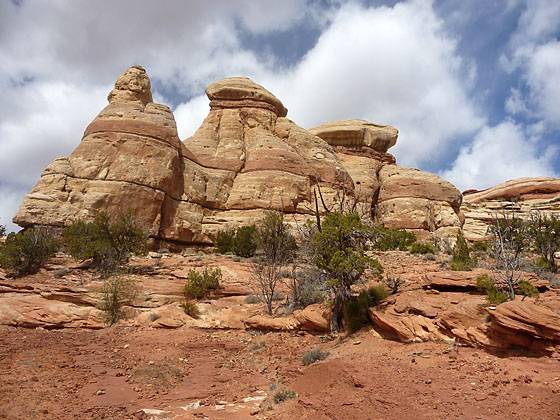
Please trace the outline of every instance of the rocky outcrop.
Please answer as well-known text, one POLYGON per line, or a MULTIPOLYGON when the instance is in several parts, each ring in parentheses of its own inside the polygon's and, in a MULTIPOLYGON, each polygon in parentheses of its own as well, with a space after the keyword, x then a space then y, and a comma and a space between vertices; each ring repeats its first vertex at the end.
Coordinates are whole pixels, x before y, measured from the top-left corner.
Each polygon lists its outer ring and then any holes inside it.
POLYGON ((380 187, 377 208, 377 218, 386 227, 405 229, 415 232, 419 239, 426 239, 430 237, 453 238, 459 233, 462 223, 462 217, 460 210, 463 195, 453 185, 434 174, 415 169, 402 167, 395 165, 385 165, 379 172, 380 187))
POLYGON ((560 344, 560 315, 545 307, 528 302, 524 302, 519 300, 504 303, 498 306, 493 311, 489 311, 490 321, 489 335, 495 341, 499 343, 504 347, 520 346, 525 348, 537 350, 543 350, 548 346, 555 346, 560 344))
POLYGON ((395 165, 395 158, 386 151, 397 142, 398 130, 390 126, 374 124, 363 120, 347 120, 331 122, 307 131, 286 118, 287 110, 279 99, 263 87, 244 77, 227 78, 209 85, 206 92, 210 102, 209 114, 198 130, 183 142, 179 141, 174 118, 168 107, 153 102, 149 79, 143 67, 135 66, 125 71, 118 79, 108 97, 109 104, 87 128, 80 144, 68 157, 58 158, 45 169, 38 183, 25 198, 13 221, 24 227, 35 225, 65 226, 77 220, 92 219, 100 209, 113 216, 130 210, 153 238, 182 244, 197 243, 210 244, 218 230, 256 223, 269 208, 293 215, 289 219, 299 221, 313 216, 315 209, 315 193, 319 195, 319 212, 341 209, 355 209, 365 217, 374 217, 385 226, 413 230, 421 240, 433 237, 455 237, 461 227, 461 193, 449 183, 432 174, 395 165))
POLYGON ((313 134, 321 138, 333 147, 340 162, 350 175, 355 185, 354 195, 352 199, 359 201, 361 213, 365 216, 370 216, 372 208, 376 205, 380 187, 378 175, 384 164, 395 163, 395 159, 391 154, 387 153, 388 149, 396 144, 398 133, 396 128, 386 125, 380 125, 361 120, 341 120, 327 123, 309 130, 313 134))
MULTIPOLYGON (((287 111, 280 101, 265 89, 247 78, 236 77, 226 79, 210 85, 207 90, 211 109, 201 126, 190 139, 185 140, 183 149, 185 173, 183 202, 205 208, 201 232, 209 236, 225 226, 252 223, 262 215, 264 209, 274 209, 290 213, 303 214, 311 212, 311 194, 314 185, 321 184, 323 189, 331 194, 338 189, 354 190, 353 180, 339 162, 332 147, 319 138, 302 129, 285 117, 287 111)), ((175 223, 180 222, 177 216, 175 223)))
POLYGON ((230 78, 211 84, 206 91, 210 101, 210 112, 202 125, 192 137, 181 143, 178 138, 174 118, 168 107, 153 103, 148 76, 143 68, 134 65, 120 76, 108 97, 109 104, 87 128, 80 144, 69 156, 57 159, 46 168, 37 184, 25 198, 14 220, 21 226, 44 225, 63 226, 80 219, 91 219, 100 209, 114 215, 129 210, 133 211, 138 221, 154 238, 185 243, 209 243, 213 234, 226 226, 252 223, 262 215, 266 208, 302 215, 311 213, 311 197, 313 185, 321 184, 327 198, 342 188, 351 193, 355 187, 352 179, 339 162, 331 146, 285 118, 287 110, 277 98, 265 89, 247 78, 230 78))
POLYGON ((479 191, 464 191, 464 198, 461 209, 465 217, 465 222, 463 228, 466 239, 473 241, 486 239, 488 235, 487 231, 495 216, 507 212, 513 212, 518 216, 524 218, 529 217, 531 212, 537 210, 548 214, 553 213, 560 217, 560 179, 545 177, 538 178, 522 178, 505 182, 487 190, 479 191))
POLYGON ((181 145, 178 138, 173 115, 168 107, 153 103, 150 88, 150 81, 143 68, 135 66, 124 72, 118 79, 108 97, 109 103, 86 129, 81 144, 67 157, 58 158, 45 169, 38 183, 25 198, 14 220, 20 226, 41 225, 62 226, 77 220, 92 218, 99 209, 114 215, 127 210, 132 209, 137 219, 153 236, 157 236, 162 228, 162 208, 169 206, 171 202, 180 198, 182 179, 181 145))

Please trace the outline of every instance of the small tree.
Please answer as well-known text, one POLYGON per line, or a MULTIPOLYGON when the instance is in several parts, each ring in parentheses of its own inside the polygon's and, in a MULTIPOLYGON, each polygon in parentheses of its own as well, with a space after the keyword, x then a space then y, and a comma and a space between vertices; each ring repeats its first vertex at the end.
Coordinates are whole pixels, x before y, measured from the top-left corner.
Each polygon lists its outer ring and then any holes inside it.
POLYGON ((531 218, 528 224, 528 233, 533 246, 540 255, 542 259, 546 264, 547 268, 555 274, 558 268, 555 259, 555 253, 560 251, 560 219, 553 214, 548 216, 538 211, 531 214, 531 218))
POLYGON ((56 253, 59 247, 59 243, 47 229, 43 228, 32 228, 21 232, 15 233, 10 233, 7 237, 4 244, 0 246, 0 266, 12 271, 17 276, 36 273, 46 262, 50 257, 56 253))
POLYGON ((268 314, 272 314, 272 305, 276 290, 281 278, 281 273, 283 268, 291 258, 296 247, 295 238, 291 235, 289 227, 284 221, 282 213, 270 211, 257 227, 258 246, 262 254, 261 260, 253 264, 252 270, 252 274, 258 285, 260 293, 266 305, 268 314))
POLYGON ((328 214, 322 222, 322 230, 315 233, 312 242, 314 249, 314 261, 317 267, 325 273, 328 285, 333 296, 333 312, 331 320, 331 331, 338 331, 341 325, 341 315, 345 305, 352 297, 351 286, 361 279, 366 269, 373 268, 377 273, 381 273, 382 269, 378 261, 365 255, 365 243, 368 237, 367 233, 368 229, 361 221, 357 214, 344 214, 334 212, 328 214))
POLYGON ((70 255, 79 260, 93 259, 93 264, 100 272, 102 276, 106 277, 115 272, 119 267, 127 262, 132 254, 144 255, 147 251, 148 234, 136 225, 133 214, 129 213, 119 217, 113 223, 107 213, 100 212, 92 222, 78 221, 65 228, 63 233, 65 248, 70 255))
POLYGON ((513 300, 515 297, 515 291, 516 285, 519 280, 519 276, 518 272, 520 268, 522 253, 526 247, 527 243, 527 224, 512 212, 511 214, 503 213, 501 217, 495 214, 493 224, 489 229, 493 238, 493 255, 497 269, 502 271, 509 298, 513 300))

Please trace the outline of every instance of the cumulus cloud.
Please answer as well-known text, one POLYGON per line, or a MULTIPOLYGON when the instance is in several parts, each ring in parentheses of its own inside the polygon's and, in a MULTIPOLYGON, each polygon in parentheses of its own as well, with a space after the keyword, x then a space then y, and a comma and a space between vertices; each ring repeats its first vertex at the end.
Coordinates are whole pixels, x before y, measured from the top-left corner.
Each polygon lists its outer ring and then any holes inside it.
MULTIPOLYGON (((406 165, 420 165, 437 162, 449 147, 461 137, 475 132, 484 122, 469 94, 472 80, 471 63, 464 62, 457 53, 455 40, 444 31, 443 23, 435 14, 430 1, 413 1, 390 7, 365 8, 352 3, 333 12, 330 23, 323 31, 316 44, 299 63, 288 69, 276 69, 263 66, 248 73, 283 100, 289 111, 289 117, 302 126, 311 127, 334 119, 359 118, 396 125, 400 131, 399 142, 394 150, 400 162, 406 165)), ((208 104, 198 97, 179 107, 180 114, 205 115, 201 110, 208 104)), ((192 133, 196 124, 191 129, 185 128, 183 132, 192 133)))
POLYGON ((501 63, 504 69, 510 72, 518 71, 522 73, 521 79, 526 89, 526 94, 522 95, 519 90, 513 91, 506 105, 506 110, 512 114, 526 111, 527 105, 532 111, 532 117, 541 119, 553 129, 560 129, 560 108, 557 101, 560 96, 560 43, 558 39, 560 32, 560 2, 553 0, 533 0, 520 3, 522 11, 518 24, 509 41, 508 50, 501 58, 501 63), (525 109, 515 106, 524 104, 525 109))
MULTIPOLYGON (((470 145, 461 150, 454 164, 453 168, 443 173, 444 177, 452 182, 462 190, 474 187, 480 188, 486 188, 507 180, 527 176, 554 176, 553 159, 558 156, 558 148, 548 147, 540 153, 534 146, 530 133, 527 133, 523 126, 509 120, 492 127, 486 127, 481 130, 470 145)), ((530 130, 534 135, 534 130, 530 130)))
POLYGON ((559 93, 558 40, 553 29, 560 10, 556 1, 535 0, 536 9, 523 0, 508 0, 508 8, 524 10, 501 63, 512 72, 522 69, 524 88, 514 86, 506 108, 510 114, 536 117, 527 127, 511 121, 487 128, 487 116, 476 89, 476 64, 460 56, 457 36, 449 31, 449 24, 436 14, 432 0, 405 0, 393 6, 366 6, 360 1, 334 1, 214 0, 211 7, 203 0, 169 0, 164 3, 135 0, 111 1, 57 0, 49 1, 0 2, 0 187, 0 224, 12 218, 17 203, 37 179, 43 168, 56 156, 67 154, 76 146, 88 122, 103 108, 113 80, 132 63, 145 66, 153 81, 154 97, 173 104, 180 136, 183 140, 194 132, 208 112, 208 101, 203 92, 208 83, 227 76, 248 75, 278 96, 289 109, 289 117, 306 128, 334 119, 359 118, 395 125, 401 133, 394 151, 400 164, 423 167, 446 167, 449 151, 458 151, 465 138, 475 138, 471 146, 463 147, 454 167, 448 171, 460 185, 480 187, 494 177, 482 178, 475 160, 484 157, 479 150, 483 140, 493 144, 493 156, 501 156, 497 148, 510 148, 504 133, 514 134, 517 150, 525 149, 532 163, 504 172, 524 175, 550 173, 552 150, 543 155, 534 152, 553 125, 559 126, 557 100, 559 93), (289 31, 297 31, 303 25, 319 33, 308 51, 297 54, 295 63, 282 57, 293 56, 289 44, 259 49, 259 40, 289 31))

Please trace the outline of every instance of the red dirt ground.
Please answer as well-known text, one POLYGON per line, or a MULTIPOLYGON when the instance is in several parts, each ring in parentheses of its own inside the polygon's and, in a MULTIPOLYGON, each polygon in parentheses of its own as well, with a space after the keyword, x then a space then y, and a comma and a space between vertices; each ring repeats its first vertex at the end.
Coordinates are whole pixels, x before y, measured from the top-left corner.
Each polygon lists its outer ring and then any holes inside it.
POLYGON ((479 350, 436 343, 405 344, 384 340, 367 330, 351 337, 331 339, 304 333, 272 333, 184 328, 173 330, 118 326, 100 330, 56 330, 0 328, 0 419, 70 419, 81 418, 104 419, 183 419, 198 418, 221 419, 265 418, 276 419, 529 419, 560 419, 560 362, 555 357, 532 358, 525 355, 510 355, 506 358, 479 350), (309 366, 302 366, 301 354, 316 347, 331 352, 327 359, 309 366), (297 391, 297 397, 279 404, 273 402, 274 393, 283 388, 297 391))

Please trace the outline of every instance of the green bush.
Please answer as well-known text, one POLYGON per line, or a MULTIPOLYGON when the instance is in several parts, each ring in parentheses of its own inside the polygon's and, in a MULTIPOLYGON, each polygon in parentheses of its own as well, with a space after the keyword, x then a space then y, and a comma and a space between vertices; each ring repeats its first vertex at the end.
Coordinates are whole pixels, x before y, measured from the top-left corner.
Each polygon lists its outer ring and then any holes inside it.
POLYGON ((385 251, 398 249, 404 251, 417 240, 415 234, 402 229, 397 229, 381 227, 374 227, 371 235, 374 249, 385 251))
POLYGON ((209 269, 205 267, 202 273, 191 269, 187 276, 187 282, 184 287, 184 295, 186 299, 201 299, 207 296, 210 291, 219 289, 222 276, 221 268, 209 269))
POLYGON ((377 284, 377 285, 369 287, 365 292, 367 296, 368 300, 368 306, 374 306, 378 304, 384 300, 389 296, 389 293, 385 286, 381 284, 377 284))
POLYGON ((326 359, 329 355, 329 352, 322 351, 320 348, 316 348, 312 350, 307 352, 303 354, 302 361, 303 365, 307 366, 319 361, 326 359))
POLYGON ((229 229, 222 231, 218 232, 216 237, 215 244, 217 248, 218 253, 223 254, 230 252, 233 252, 234 246, 235 230, 229 229))
POLYGON ((33 228, 17 233, 10 233, 7 237, 4 244, 0 244, 0 266, 10 271, 17 276, 36 273, 46 262, 50 257, 56 253, 59 247, 59 242, 45 229, 33 228))
POLYGON ((233 250, 234 254, 238 256, 247 258, 254 256, 257 248, 256 227, 254 226, 244 226, 237 229, 234 239, 233 250))
POLYGON ((414 243, 410 245, 409 250, 410 253, 415 254, 436 254, 437 252, 436 248, 432 245, 431 244, 418 242, 414 242, 414 243))
POLYGON ((181 306, 185 314, 188 315, 193 318, 198 319, 200 315, 200 312, 197 306, 196 307, 196 303, 191 300, 184 299, 186 300, 181 304, 181 306))
POLYGON ((356 297, 352 298, 345 303, 343 310, 343 317, 345 329, 351 334, 359 330, 369 322, 368 314, 369 300, 367 293, 363 292, 356 297))
POLYGON ((477 252, 481 252, 485 253, 489 251, 491 247, 489 243, 485 241, 477 241, 472 244, 471 251, 477 252))
POLYGON ((342 320, 344 305, 351 297, 351 286, 359 281, 368 268, 380 275, 383 269, 377 260, 366 255, 365 248, 369 228, 363 224, 359 216, 355 213, 347 214, 332 212, 325 217, 320 231, 315 232, 311 241, 313 259, 317 269, 324 273, 326 278, 326 283, 333 297, 333 313, 331 319, 331 331, 337 331, 342 320))
POLYGON ((255 226, 244 226, 238 228, 235 230, 226 230, 218 233, 215 239, 215 244, 219 253, 224 254, 230 252, 241 257, 253 257, 257 248, 257 234, 255 226))
POLYGON ((485 274, 478 277, 477 276, 476 283, 477 287, 479 291, 484 292, 492 288, 495 288, 495 281, 487 274, 485 274))
POLYGON ((377 305, 389 296, 389 292, 384 285, 378 283, 377 285, 370 287, 365 290, 361 291, 357 297, 353 297, 346 302, 343 309, 343 318, 346 330, 350 333, 356 332, 369 322, 368 308, 377 305))
POLYGON ((92 259, 94 265, 105 278, 118 270, 119 267, 128 262, 130 256, 134 254, 139 255, 145 255, 148 248, 148 234, 137 226, 131 212, 119 217, 113 223, 107 213, 100 212, 92 222, 78 221, 65 228, 63 232, 64 244, 67 252, 73 257, 78 260, 92 259))
POLYGON ((470 271, 476 266, 477 262, 475 257, 471 255, 469 247, 462 233, 459 233, 457 237, 456 243, 453 249, 452 258, 450 265, 453 271, 470 271))
POLYGON ((296 392, 292 390, 287 389, 284 389, 277 391, 274 395, 273 399, 276 404, 279 404, 287 400, 295 398, 298 396, 296 392))
POLYGON ((546 263, 545 268, 554 273, 558 270, 555 258, 555 253, 560 251, 560 218, 553 214, 547 215, 540 212, 534 212, 531 216, 531 218, 527 224, 527 231, 530 242, 536 251, 540 254, 542 261, 546 263))
POLYGON ((476 279, 477 288, 482 292, 486 293, 488 303, 495 305, 503 303, 509 300, 507 293, 505 293, 497 288, 494 279, 488 275, 484 274, 476 279))
POLYGON ((138 292, 137 285, 131 280, 120 276, 116 276, 105 280, 101 293, 101 299, 99 303, 99 309, 105 312, 105 319, 108 324, 112 325, 114 324, 124 317, 123 306, 132 303, 138 292))
POLYGON ((523 300, 526 297, 535 297, 539 295, 539 292, 537 288, 527 280, 521 280, 517 282, 516 289, 517 293, 524 296, 523 300))

